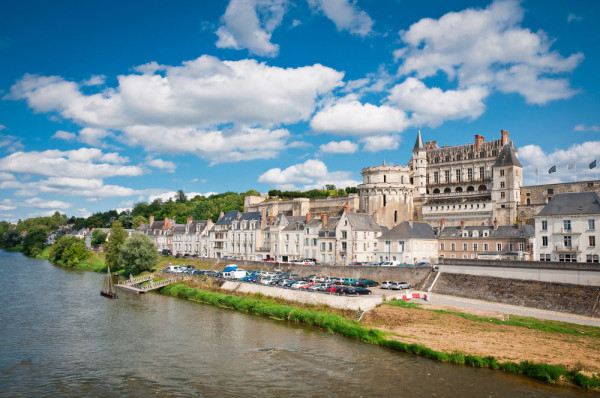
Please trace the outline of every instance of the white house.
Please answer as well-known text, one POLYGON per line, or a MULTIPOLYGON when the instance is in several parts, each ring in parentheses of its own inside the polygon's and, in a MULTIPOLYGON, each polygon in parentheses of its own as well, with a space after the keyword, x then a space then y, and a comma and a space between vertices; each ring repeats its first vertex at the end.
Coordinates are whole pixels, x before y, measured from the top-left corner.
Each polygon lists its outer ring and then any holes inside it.
POLYGON ((393 228, 383 233, 379 238, 378 250, 376 253, 379 261, 398 261, 404 264, 414 264, 420 262, 431 262, 438 257, 438 246, 436 237, 433 229, 429 224, 420 222, 404 221, 393 228))

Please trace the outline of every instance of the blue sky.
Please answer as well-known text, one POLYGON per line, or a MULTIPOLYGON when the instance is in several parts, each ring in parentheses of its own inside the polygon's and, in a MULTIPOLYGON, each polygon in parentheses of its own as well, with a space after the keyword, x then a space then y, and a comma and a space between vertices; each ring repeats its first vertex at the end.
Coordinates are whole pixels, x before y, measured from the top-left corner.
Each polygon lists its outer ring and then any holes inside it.
POLYGON ((0 11, 0 218, 10 221, 59 212, 80 217, 115 208, 120 210, 159 197, 167 198, 180 188, 190 195, 233 190, 310 189, 331 183, 344 188, 361 182, 361 168, 382 163, 407 164, 418 129, 425 139, 451 145, 471 143, 475 134, 498 140, 501 128, 509 131, 524 166, 524 185, 598 178, 598 169, 590 170, 587 164, 600 156, 599 37, 600 4, 595 1, 506 1, 294 0, 162 1, 97 2, 4 0, 0 11), (548 176, 552 164, 559 170, 548 176))

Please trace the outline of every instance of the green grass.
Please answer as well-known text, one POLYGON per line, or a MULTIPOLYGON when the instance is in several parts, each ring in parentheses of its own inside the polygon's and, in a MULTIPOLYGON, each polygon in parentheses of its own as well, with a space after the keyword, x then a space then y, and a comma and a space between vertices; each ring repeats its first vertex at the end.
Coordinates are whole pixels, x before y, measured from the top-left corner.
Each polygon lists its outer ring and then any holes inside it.
MULTIPOLYGON (((307 309, 278 303, 269 297, 242 297, 197 289, 183 284, 177 283, 162 288, 161 293, 190 300, 268 317, 317 327, 329 332, 367 343, 377 345, 401 352, 417 355, 437 361, 480 368, 500 369, 505 372, 519 374, 552 383, 562 379, 573 384, 589 389, 597 389, 600 384, 600 380, 597 376, 589 377, 577 371, 568 371, 562 366, 530 362, 526 361, 519 364, 512 362, 498 362, 492 355, 483 358, 475 355, 466 355, 460 352, 446 353, 437 351, 418 344, 409 344, 387 338, 387 334, 375 329, 366 328, 357 322, 338 315, 322 311, 314 311, 307 309)), ((404 306, 412 303, 405 303, 396 305, 404 306)))
POLYGON ((409 302, 402 300, 387 301, 384 305, 388 305, 397 306, 405 308, 425 310, 434 312, 440 314, 447 314, 456 315, 469 320, 476 322, 499 325, 507 325, 542 331, 547 333, 583 336, 589 336, 595 338, 600 338, 600 328, 592 326, 573 324, 564 322, 548 320, 544 320, 528 317, 511 315, 509 320, 504 320, 496 318, 482 317, 470 314, 460 312, 434 309, 426 309, 420 304, 409 302))

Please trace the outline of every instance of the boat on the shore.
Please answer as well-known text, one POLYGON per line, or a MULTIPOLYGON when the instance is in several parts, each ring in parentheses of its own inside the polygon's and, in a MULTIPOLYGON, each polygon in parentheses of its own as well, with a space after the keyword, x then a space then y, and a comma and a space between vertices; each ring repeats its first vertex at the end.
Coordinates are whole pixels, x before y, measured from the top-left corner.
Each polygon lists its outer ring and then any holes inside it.
POLYGON ((107 275, 104 280, 104 286, 100 293, 103 296, 111 298, 118 298, 118 295, 114 287, 114 284, 112 280, 112 277, 109 266, 108 269, 107 275))

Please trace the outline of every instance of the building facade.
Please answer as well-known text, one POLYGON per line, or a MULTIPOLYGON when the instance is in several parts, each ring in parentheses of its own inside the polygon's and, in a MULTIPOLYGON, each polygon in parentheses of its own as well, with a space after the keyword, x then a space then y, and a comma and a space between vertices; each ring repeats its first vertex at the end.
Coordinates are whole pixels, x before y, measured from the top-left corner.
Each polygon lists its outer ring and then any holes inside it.
POLYGON ((582 192, 580 193, 569 193, 556 195, 550 201, 535 217, 535 228, 537 233, 535 241, 536 250, 539 261, 585 262, 599 263, 600 259, 600 251, 597 243, 598 235, 596 227, 600 221, 600 198, 597 192, 582 192))

